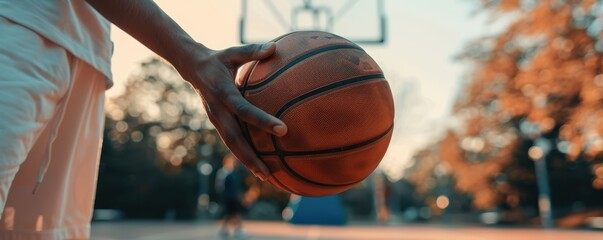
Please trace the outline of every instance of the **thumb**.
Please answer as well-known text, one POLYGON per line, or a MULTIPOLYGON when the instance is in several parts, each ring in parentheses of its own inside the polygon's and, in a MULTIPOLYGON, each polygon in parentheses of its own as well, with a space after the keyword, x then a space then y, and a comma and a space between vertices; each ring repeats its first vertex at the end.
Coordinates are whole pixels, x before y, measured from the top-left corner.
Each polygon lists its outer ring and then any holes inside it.
POLYGON ((223 51, 224 59, 234 66, 239 66, 251 61, 264 59, 270 56, 275 52, 276 48, 276 44, 272 42, 268 42, 263 44, 251 44, 242 46, 234 47, 229 48, 223 51))

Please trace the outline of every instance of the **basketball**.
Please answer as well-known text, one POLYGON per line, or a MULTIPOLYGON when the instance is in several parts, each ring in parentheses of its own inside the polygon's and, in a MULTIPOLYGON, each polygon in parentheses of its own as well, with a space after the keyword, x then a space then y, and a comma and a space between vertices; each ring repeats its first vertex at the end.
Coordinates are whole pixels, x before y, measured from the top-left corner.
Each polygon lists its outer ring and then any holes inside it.
POLYGON ((277 51, 269 58, 244 64, 237 75, 236 84, 243 96, 251 103, 270 114, 275 116, 287 124, 288 132, 285 136, 276 137, 244 122, 240 122, 243 133, 257 154, 267 164, 272 176, 267 180, 284 191, 305 196, 321 196, 339 193, 352 187, 370 175, 379 164, 387 149, 393 132, 394 106, 390 88, 379 66, 362 48, 352 42, 331 33, 316 31, 291 32, 274 40, 277 51))

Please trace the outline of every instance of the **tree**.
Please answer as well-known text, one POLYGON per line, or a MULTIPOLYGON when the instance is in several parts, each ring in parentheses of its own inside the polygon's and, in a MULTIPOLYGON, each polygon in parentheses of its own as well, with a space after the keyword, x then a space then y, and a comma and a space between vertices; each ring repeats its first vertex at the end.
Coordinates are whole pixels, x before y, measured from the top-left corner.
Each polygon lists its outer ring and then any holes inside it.
POLYGON ((553 203, 570 205, 565 201, 580 201, 587 205, 602 207, 603 171, 603 58, 603 17, 600 12, 603 4, 593 0, 577 0, 555 1, 484 0, 480 3, 483 10, 494 18, 512 19, 506 30, 496 36, 484 37, 468 44, 460 59, 470 62, 474 66, 463 92, 459 95, 454 108, 454 122, 461 123, 451 127, 442 140, 433 145, 429 154, 417 155, 417 166, 411 179, 420 186, 436 166, 444 166, 454 178, 457 190, 473 195, 473 204, 476 209, 518 209, 536 205, 537 197, 531 158, 545 156, 548 163, 553 194, 553 203), (540 147, 532 147, 537 138, 545 139, 553 147, 548 156, 540 147), (574 198, 566 198, 569 191, 574 198), (428 158, 433 160, 420 163, 428 158))
POLYGON ((96 208, 115 208, 123 210, 127 217, 142 217, 163 218, 170 209, 174 210, 177 218, 193 218, 197 211, 199 188, 199 173, 197 165, 200 160, 204 159, 218 167, 222 156, 227 150, 221 143, 217 134, 211 125, 200 104, 199 97, 189 84, 184 81, 173 68, 155 57, 140 64, 139 69, 126 81, 124 93, 106 102, 106 115, 105 140, 102 151, 98 184, 96 208))

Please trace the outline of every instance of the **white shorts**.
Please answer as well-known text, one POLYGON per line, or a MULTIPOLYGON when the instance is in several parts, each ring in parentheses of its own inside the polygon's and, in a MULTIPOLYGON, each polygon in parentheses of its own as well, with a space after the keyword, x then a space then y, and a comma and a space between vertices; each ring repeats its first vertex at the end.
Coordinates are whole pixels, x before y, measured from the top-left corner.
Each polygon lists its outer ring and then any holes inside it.
POLYGON ((45 39, 34 32, 26 28, 0 17, 0 82, 0 239, 88 239, 95 192, 104 118, 104 76, 86 63, 74 57, 63 48, 45 39), (43 179, 34 195, 32 192, 40 175, 43 179))

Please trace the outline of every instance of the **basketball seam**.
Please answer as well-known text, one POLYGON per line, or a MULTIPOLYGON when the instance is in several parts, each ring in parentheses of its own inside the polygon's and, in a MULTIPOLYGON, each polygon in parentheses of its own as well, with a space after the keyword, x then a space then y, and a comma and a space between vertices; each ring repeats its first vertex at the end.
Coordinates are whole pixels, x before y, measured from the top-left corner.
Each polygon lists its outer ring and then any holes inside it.
POLYGON ((364 51, 363 49, 357 46, 351 45, 329 45, 304 54, 291 61, 281 68, 266 78, 266 79, 255 85, 246 85, 239 91, 243 92, 260 88, 266 85, 271 82, 287 70, 292 67, 306 59, 319 54, 322 53, 334 50, 343 49, 354 49, 364 51))
MULTIPOLYGON (((336 187, 340 187, 352 185, 362 181, 364 178, 357 181, 351 183, 341 184, 335 184, 323 183, 311 180, 303 176, 296 172, 288 165, 284 159, 285 155, 281 155, 280 149, 275 145, 276 150, 277 148, 276 154, 270 154, 271 156, 274 155, 279 159, 286 170, 294 176, 306 182, 316 185, 321 186, 336 187)), ((389 134, 393 128, 393 123, 385 132, 384 134, 380 134, 378 138, 373 138, 370 143, 362 142, 366 144, 359 146, 354 147, 359 148, 368 146, 381 140, 389 134)), ((354 148, 344 150, 347 151, 354 149, 354 148)), ((275 141, 275 137, 273 135, 273 141, 275 141)))
MULTIPOLYGON (((242 96, 243 95, 247 89, 246 88, 248 85, 248 81, 253 71, 259 62, 259 60, 258 60, 253 63, 253 66, 251 66, 249 71, 247 71, 244 81, 243 87, 238 90, 241 92, 242 96)), ((276 42, 284 38, 299 32, 293 32, 286 34, 276 38, 270 41, 271 42, 276 42)))
POLYGON ((273 176, 272 179, 274 180, 273 184, 277 183, 275 184, 277 185, 285 190, 286 190, 292 193, 298 194, 300 192, 296 191, 295 191, 281 182, 279 179, 273 176))
POLYGON ((259 62, 260 61, 255 61, 246 74, 243 84, 243 87, 239 89, 242 95, 244 94, 248 85, 249 78, 251 75, 253 71, 259 62))
MULTIPOLYGON (((276 150, 274 153, 269 155, 275 155, 281 162, 281 163, 289 173, 295 177, 315 185, 322 186, 337 187, 348 186, 351 184, 355 184, 363 180, 361 179, 352 183, 340 184, 335 184, 323 183, 311 180, 301 175, 293 170, 285 160, 288 155, 284 155, 284 152, 280 150, 280 149, 276 144, 276 137, 272 135, 272 142, 276 150)), ((354 149, 368 146, 381 140, 390 133, 393 128, 393 123, 385 132, 385 134, 380 134, 378 138, 372 138, 370 143, 365 142, 361 145, 359 144, 353 148, 347 149, 343 151, 353 150, 354 149)), ((265 153, 261 155, 266 155, 265 153)), ((300 155, 295 155, 298 156, 300 155)))
POLYGON ((351 78, 333 83, 321 87, 313 90, 295 98, 286 103, 276 112, 275 117, 280 118, 283 113, 290 108, 295 105, 303 101, 304 100, 316 95, 335 89, 361 82, 376 79, 383 79, 386 77, 382 74, 371 74, 369 75, 364 75, 351 78))
POLYGON ((382 138, 386 136, 393 128, 393 122, 384 132, 374 137, 369 139, 362 142, 344 146, 335 148, 326 149, 310 151, 285 151, 278 149, 281 151, 263 152, 258 152, 258 155, 263 156, 282 155, 283 157, 292 156, 297 156, 316 155, 334 153, 347 151, 366 146, 378 141, 382 138))

